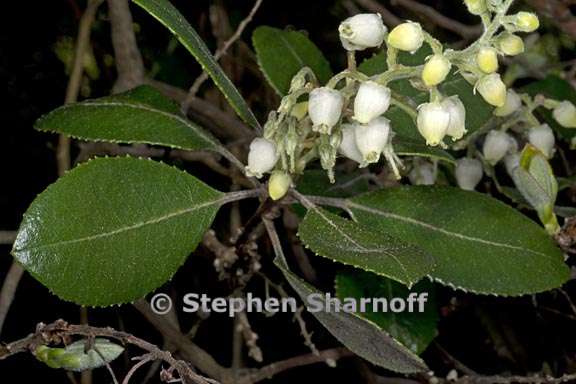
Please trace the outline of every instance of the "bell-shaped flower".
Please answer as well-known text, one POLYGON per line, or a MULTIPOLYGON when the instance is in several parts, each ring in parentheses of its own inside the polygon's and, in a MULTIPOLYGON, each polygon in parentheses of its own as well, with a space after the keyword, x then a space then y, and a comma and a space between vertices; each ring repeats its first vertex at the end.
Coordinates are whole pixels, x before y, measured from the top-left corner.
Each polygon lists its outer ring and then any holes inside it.
POLYGON ((253 176, 258 178, 262 177, 263 174, 272 170, 278 161, 278 155, 275 143, 265 138, 256 138, 250 143, 248 158, 248 164, 246 168, 246 174, 249 176, 253 176))
POLYGON ((344 48, 349 51, 358 50, 374 47, 378 47, 383 43, 387 30, 383 23, 379 14, 371 13, 359 14, 348 18, 341 23, 339 27, 339 31, 340 39, 344 48))
POLYGON ((482 164, 478 159, 468 158, 462 158, 457 160, 455 172, 455 175, 458 186, 462 189, 467 190, 474 190, 483 177, 483 168, 482 164))
POLYGON ((338 149, 338 152, 345 157, 354 161, 358 163, 363 163, 363 157, 361 152, 360 152, 356 143, 355 131, 356 125, 350 124, 342 124, 342 140, 338 149))
POLYGON ((496 107, 501 107, 505 105, 507 96, 507 90, 505 85, 502 81, 500 75, 496 73, 492 73, 494 74, 487 75, 481 78, 477 83, 475 88, 480 94, 486 102, 496 107))
POLYGON ((553 112, 553 116, 556 121, 561 125, 566 128, 576 128, 576 108, 572 102, 568 101, 562 101, 554 108, 553 112))
POLYGON ((486 161, 491 164, 494 165, 500 161, 509 151, 511 147, 513 139, 506 133, 501 131, 496 130, 492 130, 486 135, 485 140, 483 146, 483 154, 486 161))
POLYGON ((412 169, 408 175, 410 182, 414 185, 432 185, 435 183, 437 174, 433 164, 426 162, 417 162, 412 169))
POLYGON ((457 95, 443 99, 442 106, 448 111, 450 116, 450 120, 446 134, 452 137, 453 141, 461 139, 467 131, 466 128, 466 110, 463 104, 457 95))
POLYGON ((389 88, 372 81, 366 81, 361 84, 356 95, 354 102, 354 114, 353 119, 362 124, 366 124, 387 111, 389 107, 391 98, 391 92, 389 88))
POLYGON ((442 141, 447 132, 450 122, 450 112, 439 102, 431 102, 420 105, 419 107, 417 119, 417 127, 420 133, 425 139, 427 144, 431 146, 439 145, 442 141))
POLYGON ((341 116, 344 100, 344 98, 339 91, 326 87, 319 87, 310 92, 308 104, 308 113, 312 122, 314 130, 323 133, 330 133, 332 129, 339 121, 341 116))
POLYGON ((359 124, 355 126, 354 130, 357 148, 362 155, 363 163, 362 161, 361 166, 365 166, 378 161, 382 152, 387 144, 390 137, 390 124, 389 120, 383 117, 379 117, 366 124, 359 124))
POLYGON ((555 148, 555 137, 553 132, 549 125, 544 124, 539 126, 531 128, 528 133, 528 139, 530 143, 541 151, 547 158, 551 158, 554 152, 555 148))

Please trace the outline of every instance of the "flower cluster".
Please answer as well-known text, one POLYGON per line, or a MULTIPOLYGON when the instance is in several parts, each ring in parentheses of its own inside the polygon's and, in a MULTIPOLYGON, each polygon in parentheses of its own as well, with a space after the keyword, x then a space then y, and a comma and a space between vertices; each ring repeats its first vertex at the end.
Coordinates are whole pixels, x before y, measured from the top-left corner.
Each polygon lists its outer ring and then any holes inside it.
MULTIPOLYGON (((418 131, 427 145, 455 149, 468 148, 468 156, 457 161, 454 175, 459 187, 473 191, 482 179, 485 167, 493 167, 504 158, 507 168, 513 169, 518 159, 519 140, 526 140, 549 158, 554 154, 554 136, 550 127, 539 123, 532 113, 536 107, 548 108, 557 122, 564 127, 576 128, 576 108, 572 103, 520 95, 505 85, 499 73, 499 57, 519 55, 525 51, 524 43, 518 33, 534 32, 540 24, 536 15, 526 12, 507 15, 511 0, 463 0, 471 14, 480 16, 484 25, 484 32, 479 39, 463 50, 446 49, 416 22, 407 21, 388 31, 378 14, 358 14, 343 21, 338 29, 341 42, 348 55, 349 67, 321 85, 312 70, 305 67, 293 78, 289 92, 282 100, 278 109, 270 113, 263 136, 251 142, 246 173, 259 178, 270 172, 269 193, 272 199, 281 199, 290 187, 294 176, 302 173, 310 161, 318 160, 333 182, 337 156, 352 160, 362 167, 375 163, 384 157, 396 177, 400 178, 403 165, 393 149, 394 125, 386 116, 392 104, 413 117, 418 131), (494 124, 487 124, 479 134, 466 136, 466 107, 458 95, 443 94, 441 85, 455 72, 459 73, 487 103, 494 107, 494 124), (387 68, 385 72, 370 77, 356 70, 355 52, 382 46, 386 49, 387 68), (430 95, 427 101, 417 106, 391 89, 388 83, 408 78, 413 87, 430 95), (407 66, 398 62, 399 52, 415 53, 427 43, 433 52, 421 65, 407 66), (481 153, 475 149, 479 139, 482 144, 481 153)), ((416 160, 408 178, 415 184, 434 184, 436 176, 436 164, 416 160)))

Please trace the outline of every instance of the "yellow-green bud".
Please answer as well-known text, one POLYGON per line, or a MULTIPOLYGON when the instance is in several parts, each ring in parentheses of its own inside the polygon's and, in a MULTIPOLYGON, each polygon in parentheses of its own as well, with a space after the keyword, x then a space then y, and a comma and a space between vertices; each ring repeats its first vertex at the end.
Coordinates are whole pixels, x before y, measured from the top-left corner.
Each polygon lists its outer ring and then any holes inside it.
POLYGON ((530 12, 526 12, 522 11, 514 16, 514 23, 516 27, 519 31, 526 32, 532 32, 538 29, 540 24, 538 18, 536 14, 530 12))
POLYGON ((484 47, 479 50, 477 54, 476 59, 478 66, 483 72, 488 74, 496 72, 498 69, 499 64, 496 50, 490 47, 484 47))
POLYGON ((422 45, 424 41, 424 36, 421 25, 417 23, 409 21, 396 26, 389 34, 387 40, 388 45, 392 47, 403 51, 414 52, 418 50, 422 45))
POLYGON ((496 107, 502 107, 505 105, 507 97, 507 90, 505 85, 502 81, 500 75, 496 73, 492 73, 494 74, 487 75, 481 78, 476 85, 476 90, 479 92, 486 102, 496 107))
POLYGON ((523 53, 525 48, 523 40, 519 36, 509 33, 504 33, 499 37, 497 41, 497 45, 501 52, 506 55, 510 56, 514 56, 523 53))
POLYGON ((424 66, 422 74, 422 79, 427 86, 430 87, 435 86, 443 82, 449 73, 451 68, 451 64, 449 60, 441 54, 435 54, 429 58, 424 66))
POLYGON ((272 200, 278 200, 285 196, 289 189, 291 185, 292 181, 291 177, 286 173, 282 171, 277 171, 272 174, 268 183, 268 191, 269 195, 272 200))
POLYGON ((476 15, 480 15, 486 12, 487 12, 487 6, 485 0, 464 0, 464 2, 467 8, 470 13, 476 15))

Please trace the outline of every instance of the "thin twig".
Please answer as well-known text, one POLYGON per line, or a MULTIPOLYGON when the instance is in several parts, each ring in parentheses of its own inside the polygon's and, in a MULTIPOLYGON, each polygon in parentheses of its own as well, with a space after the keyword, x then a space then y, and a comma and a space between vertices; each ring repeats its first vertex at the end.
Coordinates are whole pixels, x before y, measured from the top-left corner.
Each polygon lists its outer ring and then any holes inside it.
POLYGON ((392 28, 402 23, 402 20, 395 15, 391 12, 384 6, 378 2, 374 0, 355 0, 357 4, 358 4, 365 9, 380 14, 384 22, 387 26, 392 28))
POLYGON ((130 379, 137 370, 144 365, 149 362, 154 360, 154 358, 151 354, 147 354, 145 355, 140 357, 140 361, 136 364, 129 370, 122 382, 122 384, 128 384, 130 379))
MULTIPOLYGON (((224 42, 223 46, 215 51, 214 58, 217 62, 240 37, 246 27, 252 20, 263 1, 264 0, 256 0, 251 10, 244 20, 243 19, 234 33, 229 39, 224 42)), ((187 112, 202 84, 207 80, 208 76, 206 72, 203 72, 193 83, 189 90, 188 94, 182 103, 182 111, 187 112)))
POLYGON ((0 245, 6 245, 11 244, 15 241, 17 232, 15 231, 0 231, 0 245))
POLYGON ((13 261, 4 279, 1 291, 0 292, 0 334, 2 333, 2 329, 7 315, 11 305, 14 299, 16 290, 23 275, 24 271, 23 267, 15 261, 13 261))
POLYGON ((144 76, 145 72, 142 57, 137 45, 134 29, 132 16, 129 7, 128 0, 108 0, 109 13, 111 28, 111 33, 117 72, 117 79, 113 89, 113 93, 122 92, 141 84, 144 82, 144 76))

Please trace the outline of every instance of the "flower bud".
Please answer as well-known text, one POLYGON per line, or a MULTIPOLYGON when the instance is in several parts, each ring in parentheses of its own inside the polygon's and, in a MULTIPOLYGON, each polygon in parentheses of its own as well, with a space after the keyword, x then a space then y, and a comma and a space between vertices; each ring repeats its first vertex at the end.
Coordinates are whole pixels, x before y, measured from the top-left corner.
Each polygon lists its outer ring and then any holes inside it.
POLYGON ((572 102, 568 101, 562 101, 553 111, 553 116, 556 121, 562 126, 566 128, 576 128, 576 108, 572 102))
POLYGON ((450 113, 440 102, 431 102, 420 105, 417 120, 417 126, 420 133, 426 140, 426 143, 431 146, 439 145, 446 134, 450 123, 450 113))
POLYGON ((448 59, 441 54, 435 54, 429 58, 424 66, 422 74, 422 79, 427 86, 430 87, 435 86, 443 82, 449 73, 452 65, 448 59))
POLYGON ((514 23, 516 27, 519 31, 531 33, 538 29, 540 24, 537 15, 533 13, 529 12, 522 11, 513 16, 514 18, 514 23))
POLYGON ((417 51, 422 45, 424 41, 424 36, 421 25, 417 23, 409 21, 396 26, 388 35, 387 42, 391 47, 404 51, 413 52, 417 51))
POLYGON ((356 95, 354 102, 354 114, 353 119, 362 124, 366 124, 387 111, 389 107, 391 98, 391 92, 389 88, 372 81, 366 81, 361 84, 356 95))
POLYGON ((357 148, 362 155, 362 161, 361 165, 364 166, 378 161, 382 152, 390 137, 390 125, 389 120, 383 117, 380 117, 373 120, 368 124, 364 125, 357 125, 354 130, 357 148))
POLYGON ((548 124, 544 124, 539 126, 531 128, 528 133, 528 139, 530 143, 544 154, 547 158, 551 158, 554 152, 555 142, 555 137, 552 130, 548 124))
POLYGON ((268 191, 269 195, 272 200, 278 200, 285 196, 289 189, 291 185, 292 181, 290 175, 283 171, 275 171, 271 176, 268 183, 268 191))
POLYGON ((486 161, 492 165, 494 165, 497 163, 506 155, 510 148, 512 139, 507 133, 501 131, 493 130, 487 134, 483 146, 483 154, 486 161))
POLYGON ((499 66, 497 54, 496 50, 490 47, 482 47, 478 52, 476 57, 476 61, 480 69, 485 73, 489 74, 497 71, 499 66))
POLYGON ((493 114, 496 116, 503 117, 508 116, 520 109, 522 105, 521 97, 512 89, 508 89, 507 94, 505 105, 494 109, 493 114))
POLYGON ((330 133, 331 129, 337 124, 340 119, 341 114, 344 101, 343 97, 339 91, 326 87, 321 87, 313 90, 309 95, 308 112, 313 125, 313 130, 323 133, 330 133))
POLYGON ((455 175, 458 186, 462 189, 467 190, 474 190, 483 177, 483 169, 482 164, 479 160, 470 158, 462 158, 457 160, 455 175))
POLYGON ((454 141, 461 139, 467 131, 465 127, 466 111, 464 106, 457 95, 451 97, 445 98, 442 102, 442 106, 448 111, 450 116, 450 120, 446 134, 452 137, 454 141))
POLYGON ((496 73, 492 73, 494 74, 487 75, 481 78, 476 85, 476 89, 479 92, 486 102, 496 107, 501 107, 505 105, 507 97, 507 90, 505 85, 502 81, 500 75, 496 73))
POLYGON ((504 33, 499 37, 497 41, 497 45, 501 52, 506 55, 510 56, 514 56, 523 53, 525 48, 523 39, 518 36, 510 33, 504 33))
POLYGON ((372 14, 358 14, 347 19, 342 22, 339 27, 339 31, 340 39, 344 48, 349 51, 354 50, 361 50, 372 47, 379 47, 383 42, 387 30, 383 23, 379 14, 370 13, 372 14))
POLYGON ((469 12, 474 15, 480 15, 486 12, 487 12, 487 8, 485 0, 464 0, 464 2, 469 12))
POLYGON ((410 181, 413 185, 433 185, 436 180, 436 173, 433 164, 426 162, 421 162, 414 165, 414 167, 409 174, 408 177, 410 181))
POLYGON ((363 163, 363 158, 362 153, 360 152, 356 143, 355 130, 356 126, 351 124, 342 124, 342 140, 338 149, 339 153, 347 158, 352 160, 358 163, 363 163))
POLYGON ((262 138, 256 138, 250 143, 248 158, 248 165, 246 168, 246 174, 249 176, 253 176, 258 178, 262 177, 263 174, 272 170, 278 161, 278 155, 276 146, 272 141, 262 138))

